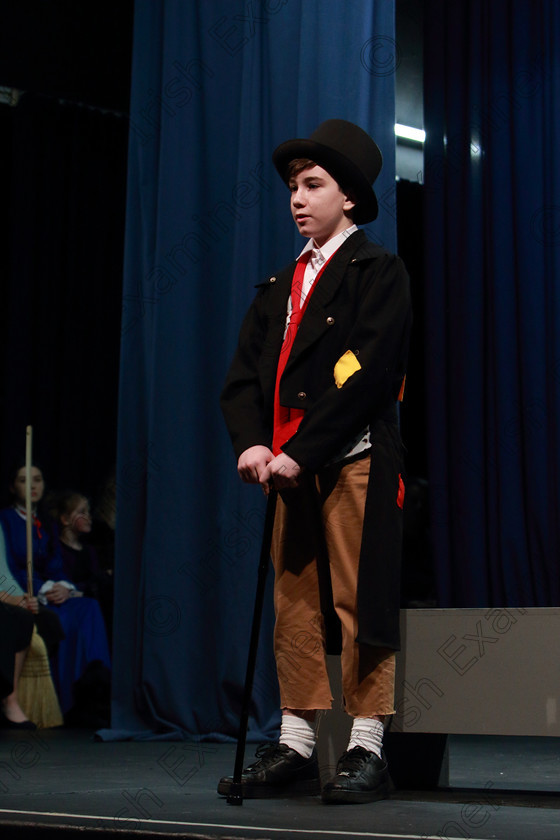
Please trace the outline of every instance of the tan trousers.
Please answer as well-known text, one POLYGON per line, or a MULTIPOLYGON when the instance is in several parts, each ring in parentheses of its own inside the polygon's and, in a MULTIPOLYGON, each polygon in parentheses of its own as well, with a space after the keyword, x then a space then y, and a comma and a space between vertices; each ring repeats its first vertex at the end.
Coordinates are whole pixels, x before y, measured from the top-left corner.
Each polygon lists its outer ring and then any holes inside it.
POLYGON ((324 623, 321 608, 322 574, 329 574, 334 607, 341 623, 342 633, 341 667, 345 710, 353 716, 391 715, 394 711, 394 683, 395 657, 393 651, 356 643, 357 629, 357 583, 363 519, 370 464, 370 456, 342 466, 329 467, 317 476, 305 476, 300 486, 279 495, 272 544, 272 556, 275 572, 274 596, 276 616, 274 641, 282 708, 307 710, 332 708, 332 696, 326 667, 324 623))

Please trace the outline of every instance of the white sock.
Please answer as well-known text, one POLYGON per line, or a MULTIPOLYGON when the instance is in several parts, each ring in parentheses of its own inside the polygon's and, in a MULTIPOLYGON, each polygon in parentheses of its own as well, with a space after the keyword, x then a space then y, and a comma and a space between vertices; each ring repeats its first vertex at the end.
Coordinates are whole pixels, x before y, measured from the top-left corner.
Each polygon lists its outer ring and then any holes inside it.
POLYGON ((360 717, 355 717, 353 723, 348 747, 348 751, 357 746, 360 746, 369 751, 374 753, 381 758, 381 753, 384 730, 384 726, 382 722, 374 718, 360 717))
POLYGON ((313 724, 301 717, 284 713, 282 716, 281 731, 279 742, 288 746, 296 751, 305 758, 309 758, 313 751, 316 741, 315 730, 313 724))

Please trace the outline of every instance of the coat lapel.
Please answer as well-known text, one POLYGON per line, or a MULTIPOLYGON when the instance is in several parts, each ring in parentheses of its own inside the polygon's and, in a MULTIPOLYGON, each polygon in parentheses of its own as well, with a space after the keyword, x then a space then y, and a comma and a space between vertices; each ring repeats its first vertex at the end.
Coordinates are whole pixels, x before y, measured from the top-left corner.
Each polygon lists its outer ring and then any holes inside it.
POLYGON ((329 314, 328 307, 343 281, 349 261, 367 239, 363 231, 358 230, 336 251, 314 288, 295 340, 286 369, 292 366, 299 355, 305 351, 323 335, 329 328, 328 318, 329 314))

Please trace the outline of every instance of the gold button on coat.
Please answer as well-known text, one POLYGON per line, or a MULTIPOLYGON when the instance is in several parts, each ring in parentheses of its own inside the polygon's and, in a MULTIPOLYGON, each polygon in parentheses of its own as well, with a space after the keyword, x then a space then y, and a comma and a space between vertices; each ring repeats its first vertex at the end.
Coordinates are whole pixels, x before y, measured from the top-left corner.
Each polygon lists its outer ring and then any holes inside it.
POLYGON ((328 325, 332 325, 335 323, 335 319, 331 316, 329 316, 328 318, 327 316, 326 322, 328 325))
POLYGON ((304 391, 300 392, 297 395, 300 400, 302 400, 306 399, 307 395, 306 392, 302 392, 304 391))

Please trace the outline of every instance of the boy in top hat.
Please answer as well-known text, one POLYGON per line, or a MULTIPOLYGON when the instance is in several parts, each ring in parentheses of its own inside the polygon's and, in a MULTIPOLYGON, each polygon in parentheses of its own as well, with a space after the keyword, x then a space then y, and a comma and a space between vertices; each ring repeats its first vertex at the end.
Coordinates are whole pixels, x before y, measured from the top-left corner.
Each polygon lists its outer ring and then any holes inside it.
MULTIPOLYGON (((284 142, 273 153, 274 164, 291 192, 291 212, 300 233, 309 240, 296 261, 261 286, 243 323, 236 353, 222 393, 222 407, 237 457, 240 479, 279 491, 271 553, 275 572, 274 596, 276 617, 274 643, 283 715, 279 743, 271 745, 241 775, 244 798, 315 794, 320 790, 314 726, 316 711, 330 708, 332 699, 324 655, 332 641, 330 620, 334 615, 340 653, 345 710, 354 719, 348 748, 338 762, 336 774, 323 788, 322 799, 329 803, 370 802, 388 795, 388 770, 381 746, 386 716, 393 714, 395 651, 399 646, 399 573, 404 490, 396 404, 403 387, 411 321, 408 276, 400 259, 368 241, 357 225, 375 220, 378 210, 372 185, 381 168, 381 151, 365 131, 350 122, 333 118, 321 124, 309 138, 284 142)), ((233 779, 222 778, 217 790, 227 796, 233 779)))

